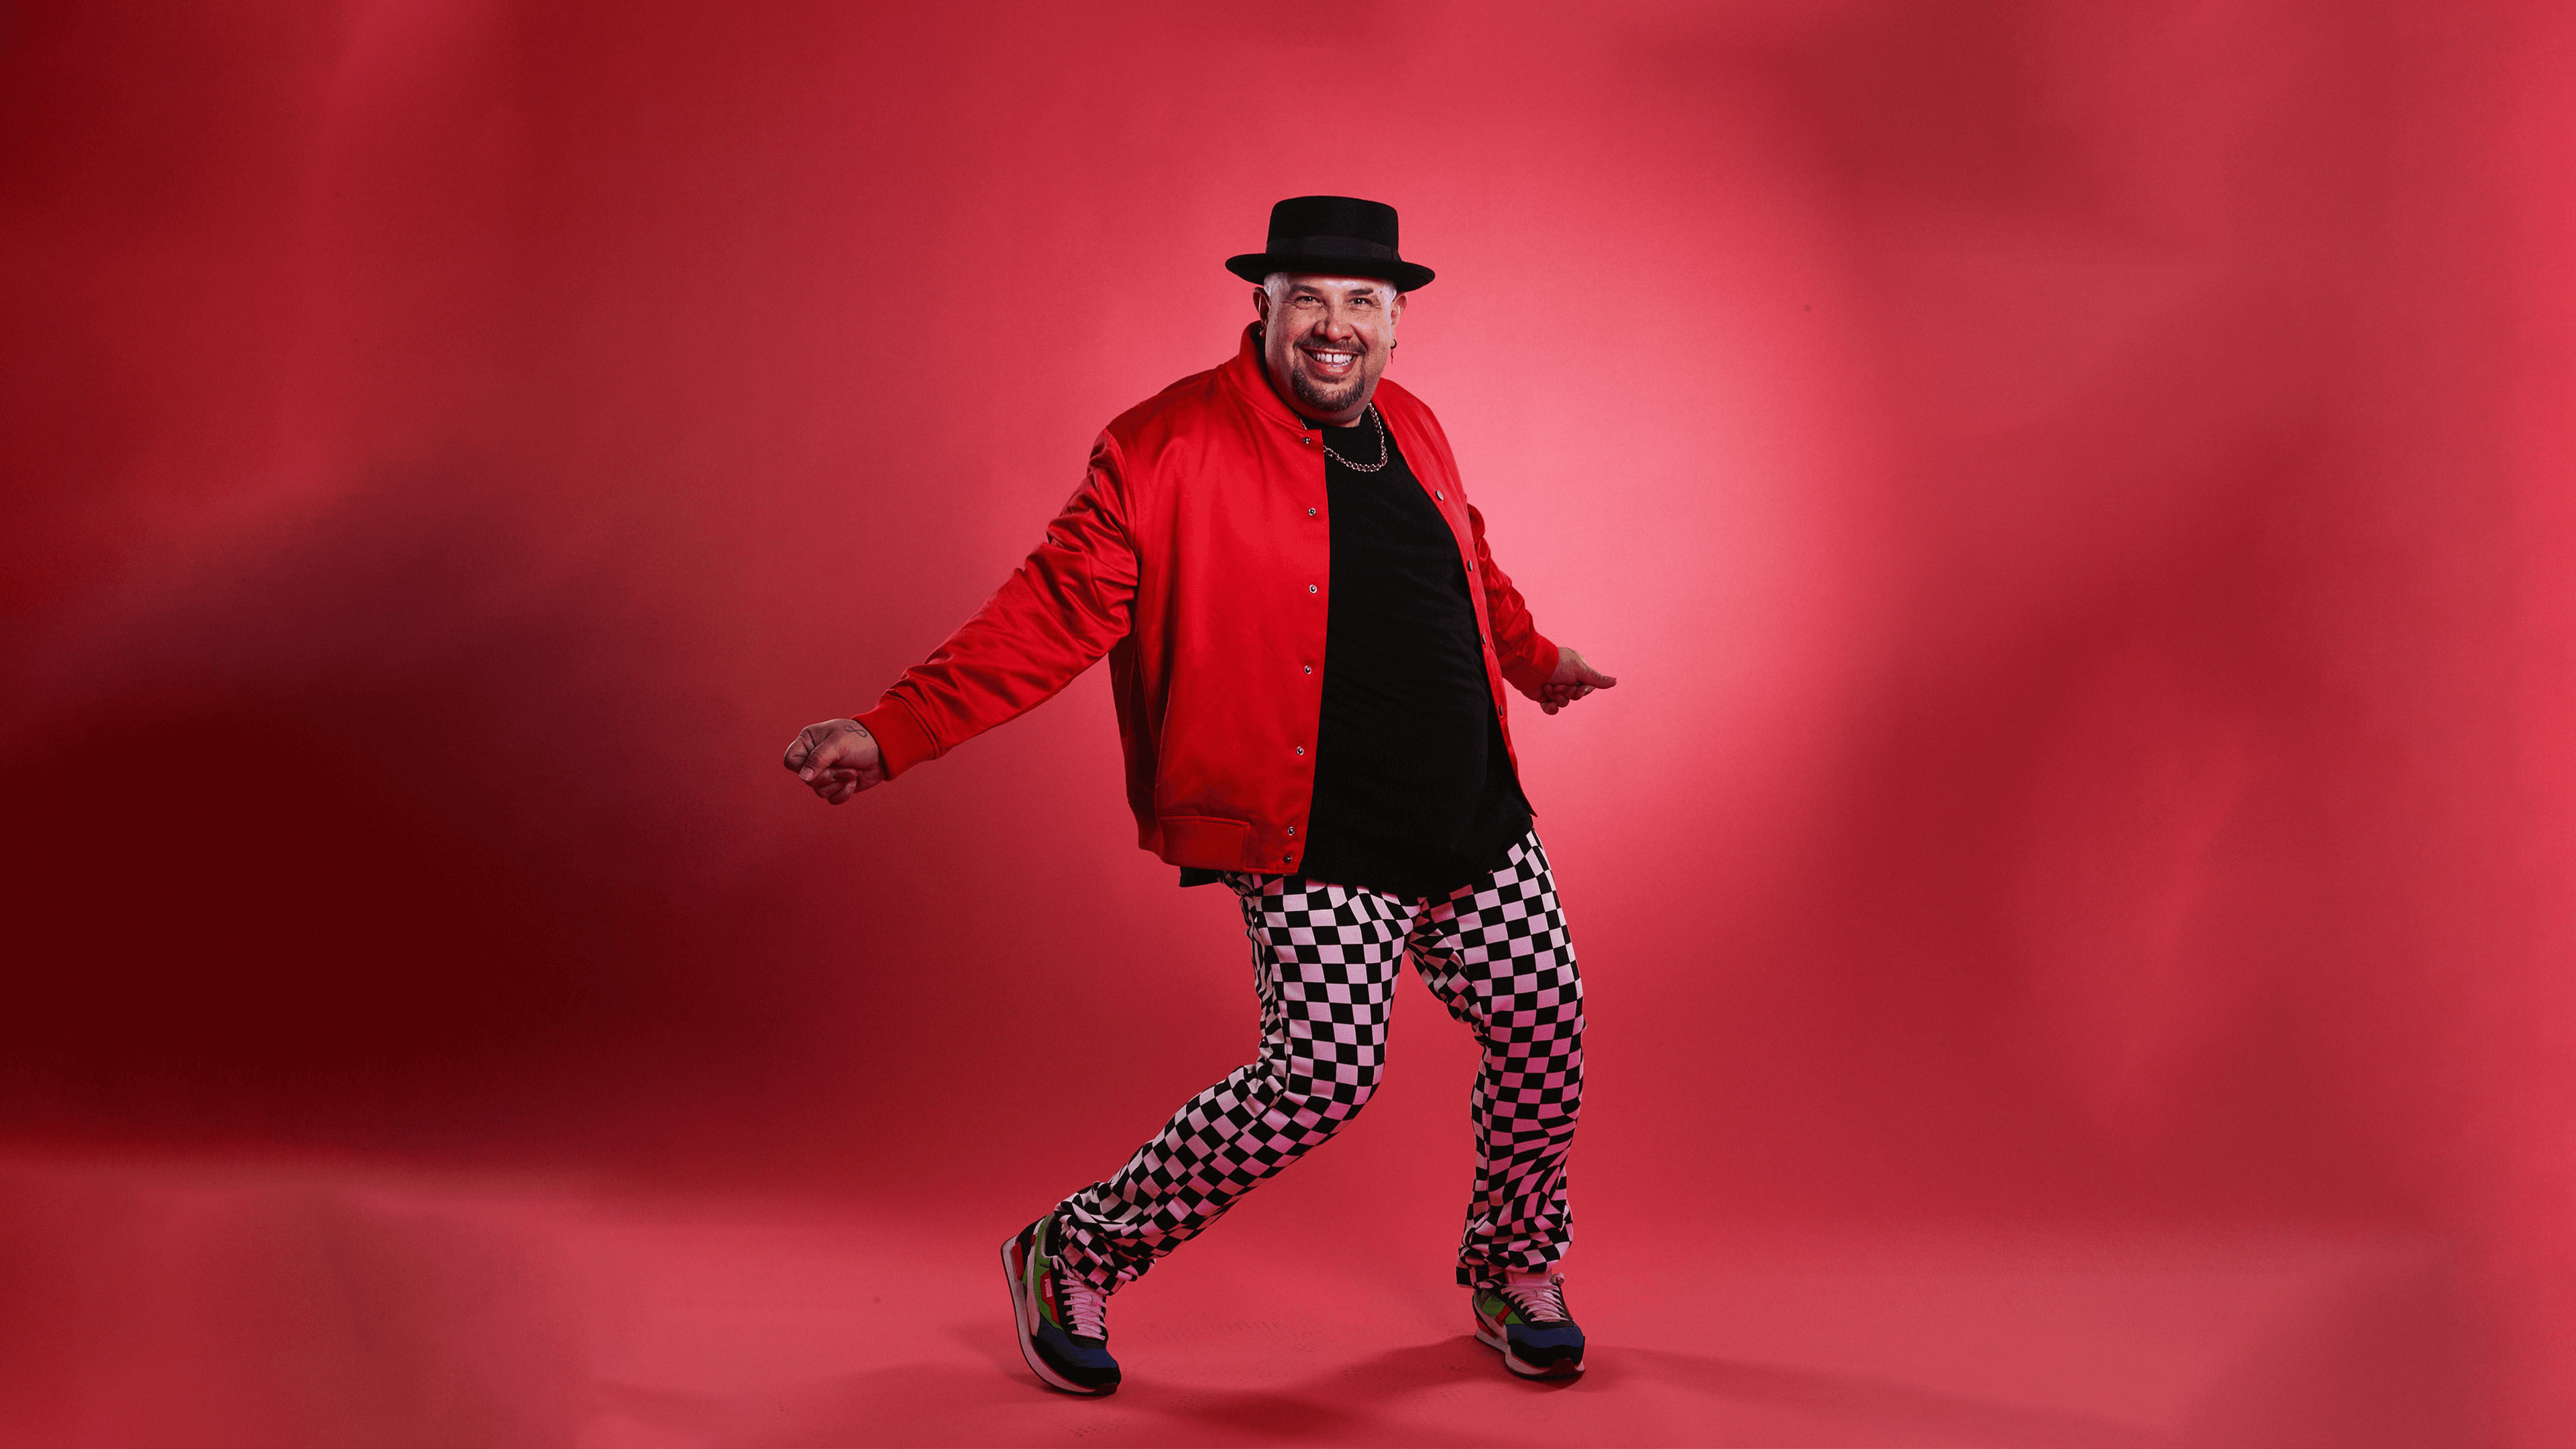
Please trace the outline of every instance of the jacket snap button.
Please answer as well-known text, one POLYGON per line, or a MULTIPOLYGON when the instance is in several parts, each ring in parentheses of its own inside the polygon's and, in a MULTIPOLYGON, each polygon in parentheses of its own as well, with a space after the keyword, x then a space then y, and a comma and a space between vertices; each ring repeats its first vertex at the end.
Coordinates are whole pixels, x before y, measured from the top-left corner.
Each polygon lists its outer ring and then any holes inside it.
POLYGON ((1309 588, 1310 595, 1311 594, 1318 592, 1318 586, 1310 583, 1309 588))
POLYGON ((1305 674, 1311 675, 1313 671, 1313 667, 1312 668, 1311 664, 1303 666, 1305 674))
POLYGON ((1311 517, 1317 516, 1317 508, 1310 507, 1307 511, 1308 516, 1311 517))
POLYGON ((1312 445, 1314 439, 1311 437, 1301 437, 1301 443, 1307 445, 1312 445))
POLYGON ((1287 835, 1292 836, 1296 835, 1296 826, 1288 826, 1286 831, 1287 835))
POLYGON ((1445 501, 1445 493, 1435 491, 1435 499, 1439 501, 1445 501))
POLYGON ((1295 749, 1295 754, 1302 757, 1305 753, 1303 746, 1297 746, 1295 749))

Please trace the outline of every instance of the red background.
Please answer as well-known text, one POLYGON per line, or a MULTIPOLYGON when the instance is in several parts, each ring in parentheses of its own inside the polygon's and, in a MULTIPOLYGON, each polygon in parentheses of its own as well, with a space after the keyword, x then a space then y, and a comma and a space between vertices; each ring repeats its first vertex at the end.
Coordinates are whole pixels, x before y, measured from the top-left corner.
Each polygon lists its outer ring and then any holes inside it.
MULTIPOLYGON (((735 7, 304 2, 21 5, 0 18, 1 799, 7 802, 0 1127, 23 1169, 8 1243, 53 1274, 0 1337, 45 1338, 71 1304, 105 1327, 7 1383, 30 1434, 105 1435, 134 1347, 84 1175, 114 1161, 124 1195, 242 1159, 428 1173, 572 1174, 605 1190, 802 1199, 997 1239, 1247 1053, 1254 1028, 1231 904, 1132 849, 1104 680, 838 811, 811 801, 774 763, 798 725, 858 709, 974 606, 1034 539, 1108 416, 1228 353, 1250 301, 1217 260, 1255 245, 1272 199, 1317 190, 1389 199, 1439 281, 1412 300, 1396 374, 1436 409, 1538 623, 1624 680, 1563 717, 1515 716, 1593 992, 1593 1092, 1576 1170, 1585 1242, 1708 1242, 1764 1224, 2259 1233, 2413 1244, 2403 1342, 2331 1358, 2337 1385, 2443 1362, 2410 1443, 2576 1439, 2571 907, 2571 422, 2576 32, 2555 6, 2445 3, 1898 4, 735 7)), ((1464 1043, 1409 987, 1386 1106, 1226 1233, 1395 1213, 1435 1274, 1460 1178, 1464 1043)))

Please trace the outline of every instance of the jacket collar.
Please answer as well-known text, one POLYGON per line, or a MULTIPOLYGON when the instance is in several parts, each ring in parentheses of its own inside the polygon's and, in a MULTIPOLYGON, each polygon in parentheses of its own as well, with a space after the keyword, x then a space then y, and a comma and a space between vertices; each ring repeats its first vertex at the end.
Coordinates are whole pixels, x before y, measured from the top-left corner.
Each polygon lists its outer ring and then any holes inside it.
POLYGON ((1242 334, 1237 355, 1221 368, 1229 382, 1256 414, 1280 426, 1303 433, 1309 431, 1304 423, 1279 397, 1269 380, 1262 351, 1260 323, 1247 324, 1242 334))

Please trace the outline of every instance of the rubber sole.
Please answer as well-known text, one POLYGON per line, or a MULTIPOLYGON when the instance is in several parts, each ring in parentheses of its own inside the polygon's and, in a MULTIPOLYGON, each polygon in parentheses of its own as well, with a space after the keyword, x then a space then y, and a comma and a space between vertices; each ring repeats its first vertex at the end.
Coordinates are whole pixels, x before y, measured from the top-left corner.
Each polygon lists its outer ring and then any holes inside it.
POLYGON ((1470 1311, 1475 1324, 1475 1335, 1479 1342, 1500 1352, 1507 1370, 1519 1377, 1537 1380, 1564 1379, 1580 1376, 1585 1370, 1585 1363, 1582 1359, 1545 1366, 1532 1365, 1518 1358, 1510 1349, 1507 1336, 1499 1330, 1492 1328, 1482 1316, 1470 1311))
POLYGON ((1001 1246, 1001 1257, 1014 1315, 1017 1340, 1025 1362, 1045 1386, 1076 1396, 1101 1397, 1116 1392, 1117 1384, 1104 1388, 1087 1388, 1071 1383, 1050 1369, 1036 1351, 1034 1337, 1037 1308, 1027 1289, 1026 1263, 1020 1251, 1020 1237, 1016 1233, 1001 1246))

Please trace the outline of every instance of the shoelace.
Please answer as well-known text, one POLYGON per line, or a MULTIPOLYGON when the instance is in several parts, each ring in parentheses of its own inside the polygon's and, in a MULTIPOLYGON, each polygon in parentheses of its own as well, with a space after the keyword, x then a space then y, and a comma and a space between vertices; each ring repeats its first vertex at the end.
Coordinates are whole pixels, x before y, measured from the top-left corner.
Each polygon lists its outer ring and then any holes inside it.
POLYGON ((1552 1275, 1538 1280, 1515 1279, 1507 1281, 1499 1291, 1520 1307, 1525 1320, 1534 1323, 1571 1321, 1562 1299, 1561 1276, 1552 1275))
POLYGON ((1067 1317, 1065 1331, 1074 1336, 1105 1340, 1106 1296, 1080 1277, 1059 1271, 1054 1274, 1061 1306, 1067 1317))

